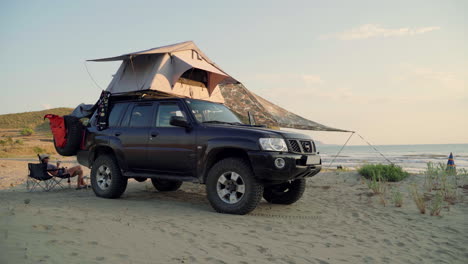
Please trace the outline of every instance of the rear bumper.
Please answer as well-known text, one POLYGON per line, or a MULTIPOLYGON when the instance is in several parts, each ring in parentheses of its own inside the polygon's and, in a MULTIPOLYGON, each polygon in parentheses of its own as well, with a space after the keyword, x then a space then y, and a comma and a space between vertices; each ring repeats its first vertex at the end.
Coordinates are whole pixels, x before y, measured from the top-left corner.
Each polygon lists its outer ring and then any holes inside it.
POLYGON ((255 151, 248 153, 256 178, 264 182, 277 183, 302 178, 311 177, 319 173, 322 167, 320 156, 316 154, 306 155, 288 153, 255 151), (308 156, 317 156, 319 161, 317 164, 311 164, 307 165, 306 162, 308 156), (275 160, 278 158, 282 158, 285 162, 285 167, 280 169, 275 166, 275 160))

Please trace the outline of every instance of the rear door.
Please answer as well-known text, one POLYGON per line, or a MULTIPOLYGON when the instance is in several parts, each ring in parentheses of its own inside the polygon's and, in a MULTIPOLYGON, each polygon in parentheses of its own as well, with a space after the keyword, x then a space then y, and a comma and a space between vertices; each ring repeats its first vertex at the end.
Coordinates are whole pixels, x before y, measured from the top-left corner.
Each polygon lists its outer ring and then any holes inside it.
POLYGON ((168 173, 175 173, 189 175, 193 174, 196 163, 196 159, 195 130, 188 131, 186 128, 173 126, 169 124, 171 116, 181 116, 188 119, 188 115, 180 102, 174 101, 167 102, 159 102, 156 111, 154 120, 150 132, 150 139, 148 145, 148 163, 153 171, 168 173))
POLYGON ((153 104, 152 102, 145 102, 143 103, 135 103, 128 108, 122 120, 120 128, 114 130, 115 136, 119 137, 121 141, 123 152, 127 165, 130 170, 134 170, 147 169, 148 165, 146 160, 149 137, 150 126, 154 115, 153 104))

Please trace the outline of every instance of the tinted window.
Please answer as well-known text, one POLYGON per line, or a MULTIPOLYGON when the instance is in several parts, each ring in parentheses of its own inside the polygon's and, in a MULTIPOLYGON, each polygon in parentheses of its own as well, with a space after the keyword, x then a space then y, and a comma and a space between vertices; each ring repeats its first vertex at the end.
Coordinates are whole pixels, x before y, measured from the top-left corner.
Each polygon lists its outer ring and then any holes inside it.
POLYGON ((120 117, 121 117, 127 106, 127 104, 117 104, 113 106, 111 112, 109 116, 109 127, 114 127, 119 126, 120 117))
POLYGON ((131 114, 131 113, 130 109, 131 111, 132 106, 131 105, 127 108, 129 109, 126 111, 124 116, 121 122, 121 126, 124 127, 128 127, 131 114))
POLYGON ((150 105, 138 105, 133 108, 130 118, 130 127, 143 127, 148 126, 150 121, 152 117, 151 112, 152 114, 152 106, 150 105))
POLYGON ((170 127, 170 118, 173 116, 180 116, 186 118, 185 114, 184 114, 180 108, 177 103, 169 103, 165 104, 161 104, 159 105, 157 117, 156 122, 156 126, 159 127, 170 127))

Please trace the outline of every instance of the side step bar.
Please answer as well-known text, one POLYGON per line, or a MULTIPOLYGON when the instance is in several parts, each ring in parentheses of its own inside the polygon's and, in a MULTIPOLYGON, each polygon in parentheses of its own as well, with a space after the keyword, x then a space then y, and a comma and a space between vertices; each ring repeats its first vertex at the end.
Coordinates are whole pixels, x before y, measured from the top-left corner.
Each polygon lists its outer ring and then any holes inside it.
POLYGON ((199 182, 198 178, 191 176, 181 176, 175 175, 155 174, 148 173, 132 172, 125 172, 124 171, 123 176, 131 178, 137 177, 148 178, 153 178, 167 180, 175 180, 179 181, 190 182, 199 183, 199 182))

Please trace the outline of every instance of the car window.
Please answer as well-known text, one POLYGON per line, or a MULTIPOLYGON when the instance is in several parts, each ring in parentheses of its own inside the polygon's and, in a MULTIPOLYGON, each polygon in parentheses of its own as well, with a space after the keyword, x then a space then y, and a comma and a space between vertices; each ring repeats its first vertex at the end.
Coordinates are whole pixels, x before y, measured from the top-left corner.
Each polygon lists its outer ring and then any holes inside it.
POLYGON ((156 121, 156 127, 170 127, 173 125, 170 125, 170 120, 172 116, 180 116, 186 118, 186 116, 177 103, 165 103, 159 105, 158 110, 156 121))
POLYGON ((115 127, 119 126, 120 117, 121 117, 123 112, 126 110, 127 104, 118 103, 120 104, 116 104, 113 106, 109 116, 109 127, 115 127))
POLYGON ((132 108, 132 106, 130 105, 125 113, 121 122, 121 126, 123 127, 127 127, 129 126, 129 122, 132 111, 130 111, 132 108))
POLYGON ((130 127, 143 127, 148 126, 150 121, 152 117, 152 105, 136 105, 133 109, 131 113, 130 120, 130 127))

